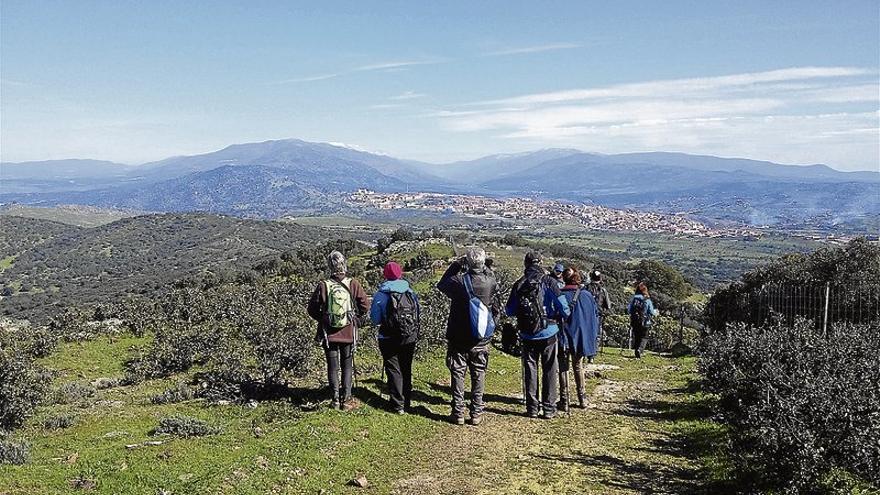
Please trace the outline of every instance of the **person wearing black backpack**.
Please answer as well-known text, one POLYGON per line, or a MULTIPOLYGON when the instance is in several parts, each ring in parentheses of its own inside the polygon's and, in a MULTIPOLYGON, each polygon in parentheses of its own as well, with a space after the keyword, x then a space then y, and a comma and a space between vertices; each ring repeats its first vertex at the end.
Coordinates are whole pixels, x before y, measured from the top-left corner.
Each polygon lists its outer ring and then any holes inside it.
POLYGON ((479 425, 484 407, 483 400, 486 373, 489 361, 489 347, 499 309, 494 303, 498 289, 496 279, 491 269, 486 266, 486 252, 480 248, 471 248, 465 257, 452 262, 438 283, 437 288, 450 299, 450 312, 446 328, 447 348, 446 364, 450 370, 452 394, 450 419, 454 424, 463 425, 465 421, 464 417, 465 401, 464 379, 466 371, 470 370, 471 386, 470 419, 472 425, 479 425))
POLYGON ((567 300, 561 293, 557 280, 545 273, 541 266, 541 255, 531 252, 524 257, 524 275, 514 284, 506 306, 507 315, 515 317, 523 346, 522 357, 527 416, 534 418, 539 416, 539 409, 543 410, 542 417, 549 420, 556 416, 558 384, 558 359, 557 336, 559 329, 559 321, 568 317, 570 313, 567 300), (540 364, 542 374, 541 401, 538 397, 538 379, 537 372, 540 364))
POLYGON ((636 358, 640 358, 645 349, 649 330, 653 323, 653 317, 659 313, 654 307, 645 282, 639 282, 636 287, 636 292, 629 304, 628 310, 632 332, 632 349, 634 349, 636 358))
MULTIPOLYGON (((593 296, 596 302, 599 324, 597 336, 597 342, 599 350, 601 350, 605 336, 603 326, 605 317, 611 314, 612 306, 611 300, 607 290, 603 284, 602 275, 599 270, 595 269, 589 273, 589 283, 586 287, 593 296)), ((588 363, 592 363, 595 354, 587 356, 588 363)))
POLYGON ((402 414, 410 409, 412 386, 412 364, 420 328, 420 308, 417 295, 406 280, 402 279, 402 269, 398 263, 392 261, 387 263, 383 270, 384 280, 373 297, 370 314, 373 324, 379 325, 378 338, 379 347, 383 360, 383 365, 387 380, 391 408, 395 413, 402 414))

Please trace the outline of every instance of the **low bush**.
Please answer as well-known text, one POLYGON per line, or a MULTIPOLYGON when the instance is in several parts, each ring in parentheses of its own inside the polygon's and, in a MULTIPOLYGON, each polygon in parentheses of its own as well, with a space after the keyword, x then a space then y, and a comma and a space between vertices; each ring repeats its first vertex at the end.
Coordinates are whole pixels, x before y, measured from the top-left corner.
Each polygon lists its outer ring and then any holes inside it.
POLYGON ((192 400, 198 397, 198 389, 195 387, 185 382, 180 382, 174 387, 166 390, 160 394, 151 397, 150 402, 153 404, 166 404, 177 403, 192 400))
POLYGON ((76 421, 75 416, 68 414, 59 415, 50 417, 43 421, 43 429, 50 430, 65 429, 74 425, 76 421))
POLYGON ((221 429, 210 425, 200 419, 189 416, 180 415, 162 418, 159 422, 159 426, 149 433, 152 435, 170 435, 187 438, 190 437, 198 437, 217 434, 221 429))
POLYGON ((69 382, 62 385, 55 391, 53 403, 58 404, 80 404, 93 397, 96 393, 96 388, 88 384, 77 382, 69 382))
POLYGON ((26 441, 14 438, 11 435, 0 430, 0 464, 24 465, 28 460, 30 455, 30 446, 26 441))
POLYGON ((755 489, 770 489, 793 493, 819 492, 831 472, 845 472, 875 483, 880 482, 880 356, 880 323, 858 326, 843 324, 834 327, 828 338, 809 321, 800 320, 793 326, 776 323, 756 328, 736 323, 721 331, 706 335, 701 346, 700 369, 710 390, 718 394, 721 417, 731 428, 731 456, 743 478, 754 480, 755 489))
POLYGON ((0 347, 0 430, 9 430, 21 426, 45 397, 51 377, 48 371, 34 362, 32 357, 25 353, 9 347, 0 347))

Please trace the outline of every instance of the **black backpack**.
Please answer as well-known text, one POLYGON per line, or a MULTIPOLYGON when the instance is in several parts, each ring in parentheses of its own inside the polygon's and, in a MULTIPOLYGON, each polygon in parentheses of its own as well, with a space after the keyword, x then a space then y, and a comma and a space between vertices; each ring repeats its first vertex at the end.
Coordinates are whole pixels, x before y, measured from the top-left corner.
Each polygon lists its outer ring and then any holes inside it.
POLYGON ((405 343, 409 343, 413 342, 417 339, 420 325, 420 310, 419 305, 412 291, 408 290, 405 292, 388 292, 388 301, 384 317, 382 323, 382 333, 388 337, 399 337, 405 343))
POLYGON ((647 319, 647 306, 644 298, 639 298, 637 297, 632 300, 630 311, 630 320, 632 328, 638 328, 640 329, 646 327, 647 319))
POLYGON ((545 288, 543 278, 523 278, 517 286, 516 291, 518 304, 516 310, 517 327, 522 332, 528 334, 536 334, 547 328, 547 320, 543 303, 545 296, 545 288))

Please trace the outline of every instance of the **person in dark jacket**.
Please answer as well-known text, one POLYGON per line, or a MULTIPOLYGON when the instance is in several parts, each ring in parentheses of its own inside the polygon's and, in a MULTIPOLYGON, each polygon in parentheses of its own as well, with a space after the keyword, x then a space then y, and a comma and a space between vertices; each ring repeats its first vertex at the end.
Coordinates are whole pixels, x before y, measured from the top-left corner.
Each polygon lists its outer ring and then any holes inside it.
POLYGON ((398 263, 392 261, 387 263, 383 270, 384 280, 373 297, 370 315, 372 323, 379 326, 378 341, 388 386, 392 410, 399 414, 409 410, 411 405, 412 379, 412 365, 418 334, 420 319, 420 311, 417 294, 412 290, 409 283, 402 278, 402 269, 398 263), (398 315, 398 324, 390 319, 395 299, 402 302, 397 302, 398 311, 403 312, 403 307, 412 301, 415 306, 407 310, 415 331, 404 335, 401 329, 394 326, 400 326, 398 315))
POLYGON ((480 248, 470 248, 465 257, 451 263, 436 287, 451 300, 450 312, 447 324, 446 335, 448 347, 446 361, 451 374, 452 397, 451 402, 451 421, 456 424, 464 424, 465 395, 464 386, 465 371, 470 370, 471 385, 470 424, 479 425, 484 406, 483 399, 485 384, 485 377, 489 360, 489 344, 491 337, 480 340, 473 336, 471 329, 470 314, 470 296, 465 280, 469 280, 474 294, 488 308, 492 309, 492 318, 497 317, 497 306, 493 304, 498 289, 496 280, 492 271, 486 267, 486 252, 480 248))
POLYGON ((569 314, 568 302, 561 293, 556 279, 547 275, 541 267, 541 258, 539 254, 530 251, 524 258, 524 275, 514 285, 506 306, 507 315, 516 316, 522 347, 523 373, 527 416, 534 418, 539 416, 538 409, 543 409, 542 417, 550 419, 556 416, 558 377, 558 360, 557 337, 559 330, 558 320, 567 318, 569 314), (543 295, 542 301, 538 301, 542 318, 537 328, 524 328, 524 319, 521 314, 526 304, 518 295, 525 284, 535 284, 543 295), (538 397, 538 379, 537 375, 539 363, 542 373, 541 401, 538 397))
POLYGON ((561 344, 559 351, 560 381, 560 405, 563 410, 569 406, 568 375, 568 369, 573 368, 579 407, 586 408, 585 382, 583 362, 585 356, 593 356, 596 351, 596 335, 598 327, 598 318, 597 305, 594 297, 582 284, 581 274, 576 270, 568 269, 562 274, 566 284, 561 291, 568 303, 571 312, 570 317, 566 320, 559 340, 561 344))
MULTIPOLYGON (((601 272, 595 269, 590 272, 589 277, 590 281, 587 288, 594 298, 596 302, 599 321, 599 329, 597 335, 597 343, 598 347, 603 346, 600 340, 604 339, 604 328, 603 326, 605 317, 611 314, 612 305, 610 297, 604 286, 601 272)), ((594 355, 587 355, 588 364, 593 362, 594 355)))
POLYGON ((659 312, 655 308, 650 297, 647 286, 644 282, 638 282, 635 293, 628 306, 628 312, 630 316, 632 333, 632 349, 634 349, 636 358, 641 358, 646 346, 648 333, 650 328, 653 324, 653 319, 659 312))
POLYGON ((352 398, 353 365, 359 320, 366 315, 370 307, 369 298, 357 280, 346 276, 347 269, 345 258, 339 251, 333 251, 326 257, 329 277, 318 284, 309 301, 307 310, 309 315, 319 323, 316 338, 324 349, 328 372, 328 380, 331 391, 331 407, 349 410, 356 406, 352 398), (342 378, 342 383, 340 388, 340 367, 342 378))

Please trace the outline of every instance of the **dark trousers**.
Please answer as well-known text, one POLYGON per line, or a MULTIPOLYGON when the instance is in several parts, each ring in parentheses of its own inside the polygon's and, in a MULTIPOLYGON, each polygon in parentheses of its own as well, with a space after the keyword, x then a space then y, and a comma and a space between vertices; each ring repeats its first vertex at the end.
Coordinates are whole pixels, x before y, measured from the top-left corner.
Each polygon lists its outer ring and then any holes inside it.
POLYGON ((633 336, 632 347, 635 351, 637 356, 640 356, 642 352, 644 352, 647 342, 648 328, 643 326, 635 326, 632 330, 633 336))
POLYGON ((539 407, 543 408, 544 415, 555 415, 556 409, 558 382, 558 357, 557 338, 554 336, 547 339, 535 340, 523 340, 523 370, 527 413, 531 415, 539 413, 539 407), (541 369, 541 401, 538 397, 538 370, 539 364, 541 369))
POLYGON ((489 351, 488 344, 482 344, 469 349, 457 349, 450 346, 447 350, 446 362, 451 374, 451 386, 452 390, 451 413, 454 417, 464 417, 465 399, 464 380, 466 371, 470 370, 471 386, 470 412, 472 417, 479 416, 483 410, 483 397, 485 385, 485 377, 489 359, 489 351))
POLYGON ((383 360, 384 371, 386 376, 392 410, 398 410, 409 408, 412 389, 412 365, 416 343, 402 344, 398 339, 379 339, 379 347, 383 360))
POLYGON ((353 344, 339 343, 330 342, 325 345, 325 356, 327 364, 328 380, 333 398, 335 400, 347 401, 351 399, 352 390, 353 368, 353 344), (341 366, 342 386, 340 390, 340 368, 341 366))

